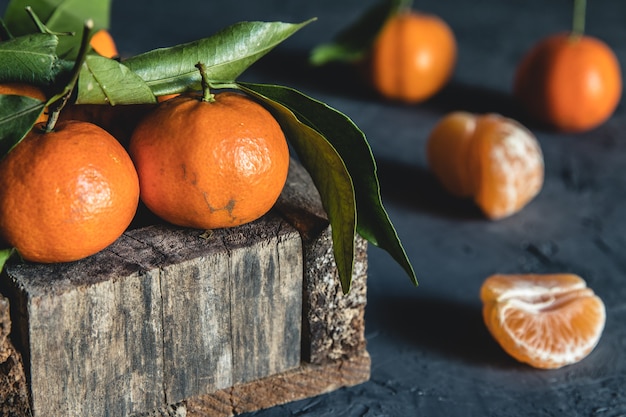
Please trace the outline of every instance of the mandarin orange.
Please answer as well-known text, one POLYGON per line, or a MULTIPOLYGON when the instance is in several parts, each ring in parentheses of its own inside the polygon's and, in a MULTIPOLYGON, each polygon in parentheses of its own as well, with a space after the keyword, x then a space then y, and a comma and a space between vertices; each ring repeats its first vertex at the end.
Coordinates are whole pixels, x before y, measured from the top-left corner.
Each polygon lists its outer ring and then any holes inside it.
POLYGON ((537 195, 543 186, 544 176, 544 163, 541 148, 535 136, 527 129, 515 120, 496 114, 477 115, 465 112, 452 112, 443 117, 435 126, 428 137, 426 152, 429 166, 444 188, 454 195, 461 197, 471 197, 487 217, 494 220, 509 216, 519 211, 537 195))
POLYGON ((76 121, 58 122, 52 132, 44 132, 44 124, 37 124, 26 137, 12 149, 0 163, 0 234, 26 260, 45 263, 74 261, 96 253, 114 242, 130 224, 138 207, 139 191, 138 177, 128 153, 115 138, 94 124, 76 121))
POLYGON ((94 51, 103 56, 109 58, 115 58, 119 56, 119 53, 115 41, 109 31, 105 29, 100 29, 93 35, 90 41, 90 44, 94 51))
POLYGON ((374 88, 384 97, 409 103, 416 103, 426 100, 441 90, 453 74, 457 56, 457 43, 453 32, 447 23, 437 16, 407 10, 394 15, 386 22, 371 48, 370 66, 371 78, 374 88))
POLYGON ((560 131, 577 132, 587 131, 602 124, 612 115, 620 101, 622 92, 622 78, 620 64, 613 50, 601 40, 587 35, 580 36, 568 33, 559 33, 540 40, 522 59, 516 71, 513 88, 515 96, 526 110, 534 119, 560 131))
POLYGON ((548 369, 555 369, 578 362, 587 356, 598 344, 605 325, 606 315, 604 303, 586 284, 580 276, 566 273, 560 274, 498 274, 488 277, 481 286, 480 297, 483 304, 483 319, 488 330, 494 338, 507 353, 517 360, 537 368, 548 369))
POLYGON ((207 229, 237 226, 257 219, 269 211, 276 201, 285 183, 289 165, 289 149, 280 125, 264 107, 246 96, 235 92, 222 92, 214 95, 214 101, 206 101, 199 94, 183 94, 158 104, 155 110, 142 119, 132 135, 129 150, 137 168, 141 186, 141 199, 152 212, 164 220, 179 226, 207 229))

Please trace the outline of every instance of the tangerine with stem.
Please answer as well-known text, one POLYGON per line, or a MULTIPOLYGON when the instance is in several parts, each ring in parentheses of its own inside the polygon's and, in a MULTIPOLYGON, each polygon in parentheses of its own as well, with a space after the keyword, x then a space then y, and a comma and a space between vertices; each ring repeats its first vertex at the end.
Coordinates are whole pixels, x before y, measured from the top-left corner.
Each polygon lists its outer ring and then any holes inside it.
POLYGON ((451 77, 456 63, 457 47, 455 36, 448 24, 438 16, 415 12, 406 6, 386 22, 371 48, 370 65, 371 78, 374 88, 384 97, 409 103, 416 103, 426 100, 441 90, 451 77))
POLYGON ((620 64, 613 50, 601 40, 584 33, 585 0, 575 0, 574 19, 572 31, 549 36, 541 40, 524 56, 519 64, 515 75, 513 88, 515 96, 531 117, 538 121, 561 131, 572 132, 583 132, 597 127, 605 122, 613 113, 619 103, 622 93, 622 77, 620 64))
POLYGON ((290 156, 286 139, 279 124, 265 108, 243 94, 229 91, 214 94, 210 93, 202 66, 198 65, 203 76, 203 94, 183 94, 158 104, 155 110, 142 119, 131 137, 129 151, 137 168, 141 186, 141 199, 154 214, 175 225, 205 229, 233 227, 258 219, 272 208, 281 192, 287 177, 290 156))

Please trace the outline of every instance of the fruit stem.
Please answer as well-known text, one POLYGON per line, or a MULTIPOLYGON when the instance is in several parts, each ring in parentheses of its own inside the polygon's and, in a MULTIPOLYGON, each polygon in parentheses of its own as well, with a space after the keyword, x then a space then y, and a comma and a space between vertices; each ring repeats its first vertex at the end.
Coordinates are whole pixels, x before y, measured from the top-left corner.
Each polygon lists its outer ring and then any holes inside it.
POLYGON ((586 4, 586 0, 574 0, 573 18, 572 29, 572 36, 577 37, 581 37, 584 35, 585 31, 586 4))
POLYGON ((78 55, 71 72, 71 77, 63 92, 53 98, 54 101, 50 105, 50 115, 44 129, 46 133, 53 131, 61 111, 69 100, 78 81, 79 75, 86 58, 89 48, 90 38, 90 34, 93 28, 93 21, 90 19, 85 22, 83 30, 83 35, 81 40, 81 44, 78 55))
POLYGON ((200 71, 201 77, 201 82, 202 90, 203 94, 202 101, 207 102, 214 102, 215 100, 214 94, 211 93, 208 79, 206 73, 206 67, 200 61, 194 66, 200 71))
POLYGON ((406 13, 411 11, 413 7, 413 0, 399 0, 395 14, 396 13, 406 13))
POLYGON ((13 39, 13 37, 7 27, 3 19, 0 18, 0 40, 8 40, 13 39))
POLYGON ((75 32, 54 32, 48 29, 33 10, 31 6, 26 6, 25 9, 40 32, 44 34, 61 35, 66 36, 64 35, 73 36, 75 32))

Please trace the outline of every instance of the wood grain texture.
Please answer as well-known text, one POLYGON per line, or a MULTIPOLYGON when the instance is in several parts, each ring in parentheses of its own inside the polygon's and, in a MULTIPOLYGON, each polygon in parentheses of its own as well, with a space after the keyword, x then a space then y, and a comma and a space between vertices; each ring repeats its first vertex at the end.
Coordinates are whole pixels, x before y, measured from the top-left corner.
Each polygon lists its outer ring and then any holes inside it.
POLYGON ((302 251, 299 233, 277 215, 269 214, 257 222, 227 230, 217 230, 207 237, 197 230, 184 230, 161 226, 130 231, 107 250, 85 260, 63 265, 13 264, 6 268, 10 290, 21 312, 16 321, 25 355, 35 416, 64 415, 123 416, 154 409, 188 398, 297 367, 300 361, 300 339, 302 302, 302 251))
POLYGON ((370 358, 366 351, 362 351, 358 354, 338 361, 327 362, 323 365, 305 364, 297 369, 251 382, 247 384, 242 384, 208 395, 192 398, 184 403, 187 417, 228 417, 314 396, 333 391, 339 388, 357 385, 369 379, 371 362, 370 358))

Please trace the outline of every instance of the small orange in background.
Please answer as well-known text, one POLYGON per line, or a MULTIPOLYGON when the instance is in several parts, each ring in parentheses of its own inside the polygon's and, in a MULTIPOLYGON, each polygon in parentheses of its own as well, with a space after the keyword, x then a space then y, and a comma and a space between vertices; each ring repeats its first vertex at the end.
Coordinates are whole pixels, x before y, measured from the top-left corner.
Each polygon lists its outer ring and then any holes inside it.
POLYGON ((589 354, 597 345, 604 330, 606 315, 604 303, 586 284, 579 275, 564 273, 560 274, 498 274, 487 277, 480 290, 480 297, 483 304, 483 319, 490 333, 505 351, 515 359, 536 368, 554 369, 579 362, 589 354))
MULTIPOLYGON (((45 101, 47 100, 46 96, 42 90, 35 86, 29 84, 23 83, 5 83, 0 85, 0 94, 9 95, 19 95, 33 98, 41 101, 45 101)), ((44 122, 48 119, 47 118, 46 111, 43 111, 35 123, 44 122)))
POLYGON ((233 227, 258 219, 270 210, 281 193, 287 177, 290 156, 286 139, 278 123, 265 108, 245 95, 233 92, 223 92, 214 95, 214 101, 206 100, 199 94, 183 94, 160 103, 155 110, 142 119, 132 135, 129 150, 138 171, 141 188, 141 199, 154 214, 175 225, 204 229, 233 227))
POLYGON ((373 86, 384 97, 409 103, 416 103, 426 100, 441 90, 453 74, 457 56, 457 46, 454 34, 448 24, 439 17, 409 10, 400 12, 389 19, 380 32, 372 47, 370 69, 373 86))
POLYGON ((115 58, 119 56, 116 44, 112 36, 108 30, 104 29, 100 29, 93 35, 90 41, 90 44, 94 51, 103 56, 109 58, 115 58))
POLYGON ((586 0, 573 0, 573 21, 571 31, 553 34, 542 39, 533 46, 522 59, 518 66, 514 80, 513 91, 515 96, 532 118, 558 130, 568 132, 583 132, 599 126, 612 116, 621 98, 622 92, 622 76, 620 64, 613 50, 601 40, 585 34, 586 0))
POLYGON ((518 66, 514 82, 514 94, 523 106, 533 118, 561 131, 574 132, 586 131, 601 125, 612 115, 620 101, 622 92, 622 78, 620 64, 614 52, 601 40, 588 36, 578 36, 568 33, 560 33, 543 39, 531 49, 518 66))
POLYGON ((537 195, 543 186, 544 176, 544 164, 542 151, 536 137, 527 129, 515 120, 496 114, 479 115, 460 111, 447 114, 435 126, 428 137, 426 153, 429 166, 444 188, 454 195, 460 197, 472 197, 476 203, 487 217, 494 220, 509 216, 519 211, 537 195))
POLYGON ((96 253, 114 242, 130 224, 137 210, 139 197, 139 184, 136 171, 127 152, 114 137, 94 124, 76 121, 57 122, 53 131, 45 133, 42 124, 36 125, 25 138, 12 149, 0 163, 0 234, 25 260, 46 263, 74 261, 96 253))

